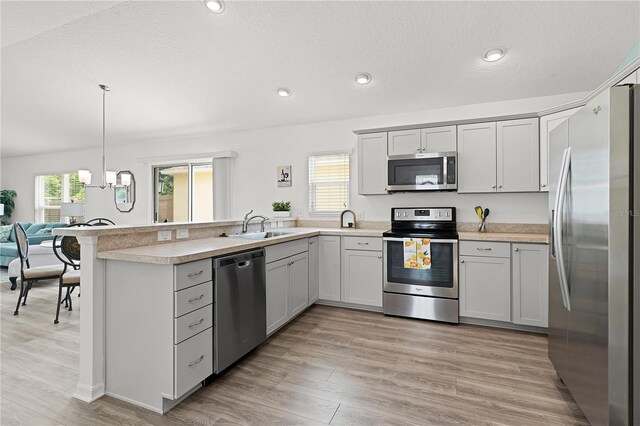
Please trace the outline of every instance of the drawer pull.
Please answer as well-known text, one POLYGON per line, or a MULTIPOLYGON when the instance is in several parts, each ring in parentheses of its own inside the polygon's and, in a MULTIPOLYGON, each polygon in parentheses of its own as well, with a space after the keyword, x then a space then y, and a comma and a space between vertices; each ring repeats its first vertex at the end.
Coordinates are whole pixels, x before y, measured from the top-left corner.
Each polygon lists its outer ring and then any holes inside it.
POLYGON ((367 242, 359 242, 356 244, 361 245, 369 245, 369 243, 367 242))
POLYGON ((198 359, 198 360, 191 362, 187 365, 190 367, 192 367, 198 364, 204 359, 204 355, 201 355, 198 359))
POLYGON ((193 303, 198 301, 204 298, 204 296, 206 295, 202 294, 200 296, 193 298, 189 299, 188 301, 189 303, 193 303))
POLYGON ((194 322, 194 323, 188 325, 188 328, 192 328, 200 325, 204 322, 204 318, 201 318, 198 322, 194 322))
POLYGON ((491 248, 482 248, 478 247, 477 250, 480 251, 490 251, 493 249, 491 248))
POLYGON ((187 276, 190 278, 194 278, 199 276, 203 274, 204 272, 205 271, 201 270, 198 272, 193 272, 188 274, 187 276))

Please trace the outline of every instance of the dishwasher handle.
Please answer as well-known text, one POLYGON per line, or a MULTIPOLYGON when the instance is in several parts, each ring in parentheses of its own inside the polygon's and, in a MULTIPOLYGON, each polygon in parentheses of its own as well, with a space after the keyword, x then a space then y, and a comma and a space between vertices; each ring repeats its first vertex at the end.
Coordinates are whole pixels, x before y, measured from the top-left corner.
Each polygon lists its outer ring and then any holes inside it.
POLYGON ((265 257, 265 253, 264 249, 261 249, 252 251, 214 259, 214 269, 216 269, 227 266, 236 265, 237 268, 245 268, 251 265, 253 261, 261 258, 265 257))
POLYGON ((236 264, 237 268, 239 269, 243 269, 249 267, 252 263, 251 259, 246 261, 244 261, 237 263, 236 264))

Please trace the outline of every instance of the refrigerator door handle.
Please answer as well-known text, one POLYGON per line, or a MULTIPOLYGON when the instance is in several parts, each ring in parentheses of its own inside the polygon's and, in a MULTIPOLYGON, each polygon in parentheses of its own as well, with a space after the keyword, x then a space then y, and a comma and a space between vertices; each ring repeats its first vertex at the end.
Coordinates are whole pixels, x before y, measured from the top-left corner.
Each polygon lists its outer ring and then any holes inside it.
POLYGON ((565 205, 567 184, 571 161, 571 147, 567 147, 564 152, 561 171, 557 188, 555 213, 553 230, 554 234, 555 252, 557 260, 556 263, 558 271, 560 287, 564 306, 569 312, 571 309, 569 292, 564 257, 562 236, 563 232, 562 227, 562 223, 563 213, 565 205))

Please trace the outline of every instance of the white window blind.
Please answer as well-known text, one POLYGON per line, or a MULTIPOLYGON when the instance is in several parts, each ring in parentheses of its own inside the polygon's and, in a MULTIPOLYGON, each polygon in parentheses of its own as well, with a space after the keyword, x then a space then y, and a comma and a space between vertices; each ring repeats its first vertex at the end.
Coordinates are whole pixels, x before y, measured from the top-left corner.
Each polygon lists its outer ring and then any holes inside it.
POLYGON ((331 154, 321 154, 309 156, 309 214, 330 214, 337 213, 349 207, 349 153, 333 153, 331 154))

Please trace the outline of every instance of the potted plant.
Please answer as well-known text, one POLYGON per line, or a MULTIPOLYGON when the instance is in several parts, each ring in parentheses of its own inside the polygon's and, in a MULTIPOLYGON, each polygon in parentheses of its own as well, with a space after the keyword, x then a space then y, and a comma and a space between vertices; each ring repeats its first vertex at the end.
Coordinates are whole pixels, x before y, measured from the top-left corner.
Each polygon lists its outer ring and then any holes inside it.
POLYGON ((282 201, 280 202, 273 202, 272 204, 273 212, 273 216, 276 217, 290 217, 291 215, 291 203, 282 201))
POLYGON ((12 190, 0 190, 0 202, 3 206, 3 213, 1 217, 0 224, 8 224, 8 219, 10 218, 15 207, 14 199, 17 195, 16 191, 12 190))

